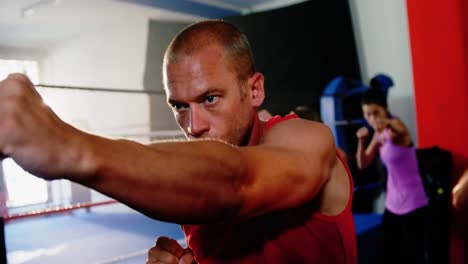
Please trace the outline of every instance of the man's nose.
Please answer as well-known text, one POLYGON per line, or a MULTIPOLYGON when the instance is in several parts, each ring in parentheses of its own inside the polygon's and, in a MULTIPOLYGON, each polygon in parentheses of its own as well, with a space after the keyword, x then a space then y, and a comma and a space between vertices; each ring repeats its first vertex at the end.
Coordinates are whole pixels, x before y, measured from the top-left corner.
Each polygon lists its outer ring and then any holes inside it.
POLYGON ((209 123, 204 110, 198 105, 193 105, 195 106, 190 106, 189 119, 189 125, 187 129, 189 134, 194 137, 199 137, 203 136, 203 134, 209 130, 209 123))

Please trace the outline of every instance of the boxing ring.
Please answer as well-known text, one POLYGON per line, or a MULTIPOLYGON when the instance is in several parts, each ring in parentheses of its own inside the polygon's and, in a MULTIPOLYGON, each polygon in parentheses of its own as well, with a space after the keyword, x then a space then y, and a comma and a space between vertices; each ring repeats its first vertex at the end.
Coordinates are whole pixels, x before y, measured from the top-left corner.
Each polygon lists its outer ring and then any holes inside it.
MULTIPOLYGON (((179 225, 153 220, 114 200, 100 194, 90 194, 78 199, 71 195, 62 195, 53 201, 46 202, 40 205, 11 208, 2 221, 0 251, 0 263, 17 264, 29 264, 80 263, 101 264, 124 263, 128 264, 145 262, 148 249, 153 246, 158 236, 168 236, 178 240, 184 246, 185 240, 179 225)), ((138 120, 124 116, 127 111, 138 117, 139 114, 150 111, 148 101, 153 100, 165 104, 164 92, 123 89, 43 85, 37 85, 38 90, 45 100, 57 114, 67 122, 87 132, 112 138, 129 139, 144 143, 161 140, 184 140, 184 135, 177 129, 152 129, 150 115, 146 115, 138 120), (120 120, 114 121, 101 118, 105 116, 114 116, 120 120), (95 122, 86 119, 96 117, 101 119, 95 122), (68 107, 73 109, 75 113, 64 111, 68 107), (87 108, 96 106, 91 111, 87 108), (82 95, 90 98, 81 98, 82 95)), ((166 104, 160 107, 167 108, 166 104)))

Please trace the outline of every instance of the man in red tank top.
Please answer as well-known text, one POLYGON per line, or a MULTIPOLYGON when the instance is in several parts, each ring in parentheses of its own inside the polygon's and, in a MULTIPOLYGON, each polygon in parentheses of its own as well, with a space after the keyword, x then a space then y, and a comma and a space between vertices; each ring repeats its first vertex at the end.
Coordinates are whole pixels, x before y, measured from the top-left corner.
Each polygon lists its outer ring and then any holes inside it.
MULTIPOLYGON (((206 215, 204 221, 188 221, 182 227, 186 237, 188 249, 184 249, 174 240, 165 237, 159 238, 155 246, 149 252, 148 263, 185 263, 191 263, 194 259, 199 263, 356 263, 356 241, 352 216, 350 208, 352 197, 352 181, 348 169, 337 156, 331 132, 322 124, 299 119, 294 115, 283 117, 276 116, 265 122, 260 121, 256 113, 264 98, 263 75, 255 71, 253 60, 246 37, 231 25, 220 21, 202 21, 187 27, 172 41, 166 52, 163 70, 168 102, 172 106, 177 121, 189 139, 204 138, 216 138, 241 147, 237 148, 239 157, 245 162, 241 167, 242 176, 236 175, 236 184, 240 200, 220 215, 206 215)), ((207 209, 201 206, 200 213, 207 209)))
POLYGON ((183 30, 173 39, 166 52, 163 65, 163 78, 168 103, 172 108, 176 120, 189 141, 157 143, 146 145, 126 140, 117 140, 100 137, 78 130, 59 119, 44 103, 32 84, 23 74, 12 75, 0 83, 0 156, 12 158, 25 169, 47 180, 65 178, 95 189, 124 203, 155 219, 182 224, 188 247, 183 249, 175 240, 161 237, 149 252, 147 263, 283 263, 356 263, 356 242, 350 206, 352 198, 352 181, 346 166, 337 156, 332 133, 325 125, 289 116, 283 118, 276 116, 265 122, 259 120, 257 112, 265 97, 263 75, 255 70, 253 58, 246 38, 234 25, 216 20, 208 20, 192 24, 183 30))

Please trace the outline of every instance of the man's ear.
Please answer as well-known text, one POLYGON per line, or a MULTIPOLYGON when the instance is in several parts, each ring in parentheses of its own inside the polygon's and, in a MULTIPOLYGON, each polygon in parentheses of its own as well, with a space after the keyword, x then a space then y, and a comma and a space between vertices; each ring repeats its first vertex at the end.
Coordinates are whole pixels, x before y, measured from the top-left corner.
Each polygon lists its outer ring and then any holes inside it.
POLYGON ((259 107, 263 102, 265 97, 264 86, 264 77, 261 73, 257 72, 256 71, 249 79, 249 86, 251 90, 250 93, 252 104, 252 106, 257 107, 259 107))

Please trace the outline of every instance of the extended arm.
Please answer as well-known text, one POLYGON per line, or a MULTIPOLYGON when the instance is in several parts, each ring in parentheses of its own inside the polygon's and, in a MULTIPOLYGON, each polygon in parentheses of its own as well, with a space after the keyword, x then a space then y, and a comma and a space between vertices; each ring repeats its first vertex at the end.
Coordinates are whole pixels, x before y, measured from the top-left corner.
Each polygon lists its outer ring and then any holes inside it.
POLYGON ((154 218, 179 223, 199 223, 209 221, 218 221, 229 215, 235 214, 236 210, 242 203, 242 197, 238 191, 246 175, 245 162, 241 157, 238 148, 229 145, 218 141, 206 140, 191 142, 172 142, 155 144, 147 146, 135 142, 124 140, 112 140, 90 136, 89 145, 84 151, 89 152, 86 164, 92 164, 84 174, 70 179, 97 190, 117 199, 154 218))
POLYGON ((3 155, 11 157, 26 170, 45 179, 66 178, 92 188, 119 200, 156 219, 180 223, 204 223, 220 221, 229 218, 245 218, 272 211, 297 206, 305 203, 317 195, 328 178, 336 157, 332 135, 325 125, 301 120, 284 121, 270 129, 258 147, 237 147, 215 140, 206 140, 191 142, 176 142, 155 144, 148 146, 125 140, 112 140, 88 134, 70 126, 59 119, 43 102, 31 83, 23 75, 15 75, 0 83, 0 150, 3 155))
POLYGON ((269 131, 261 145, 253 147, 236 147, 216 140, 203 140, 191 142, 180 142, 162 143, 145 146, 129 141, 115 141, 91 136, 89 149, 93 149, 87 164, 93 163, 92 170, 86 173, 87 177, 78 177, 72 179, 124 202, 137 209, 155 218, 180 223, 203 223, 222 220, 228 217, 243 218, 300 205, 308 201, 317 194, 329 175, 329 171, 336 160, 331 134, 325 126, 300 120, 296 120, 275 126, 269 131), (288 136, 293 130, 296 137, 288 136))

